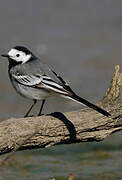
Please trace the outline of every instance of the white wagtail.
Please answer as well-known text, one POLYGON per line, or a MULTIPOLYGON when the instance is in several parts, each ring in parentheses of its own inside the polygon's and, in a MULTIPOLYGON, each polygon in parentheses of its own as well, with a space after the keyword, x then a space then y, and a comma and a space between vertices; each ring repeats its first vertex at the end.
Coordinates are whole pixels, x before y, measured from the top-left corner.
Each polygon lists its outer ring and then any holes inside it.
POLYGON ((22 46, 17 46, 13 48, 6 54, 2 55, 3 57, 7 57, 9 62, 8 71, 11 82, 16 91, 21 95, 27 98, 32 99, 34 103, 32 105, 27 112, 25 116, 26 118, 38 100, 42 100, 42 102, 40 110, 38 115, 40 116, 42 111, 43 106, 47 98, 53 96, 58 96, 70 99, 77 102, 78 103, 83 104, 91 108, 108 117, 110 115, 108 112, 101 108, 76 95, 66 82, 58 75, 38 58, 29 50, 26 48, 22 46))

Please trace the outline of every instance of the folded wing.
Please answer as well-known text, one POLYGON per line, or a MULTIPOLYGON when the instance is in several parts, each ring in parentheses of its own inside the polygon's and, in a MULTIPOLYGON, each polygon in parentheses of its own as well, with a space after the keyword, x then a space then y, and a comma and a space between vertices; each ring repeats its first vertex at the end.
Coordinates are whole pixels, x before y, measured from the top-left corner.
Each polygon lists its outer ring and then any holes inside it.
POLYGON ((68 91, 71 90, 67 88, 70 87, 66 85, 61 77, 60 76, 62 83, 62 85, 57 83, 58 82, 56 82, 50 77, 45 75, 35 74, 23 74, 23 75, 18 73, 17 74, 13 74, 13 77, 18 83, 23 85, 32 87, 40 89, 38 88, 44 88, 52 91, 56 93, 64 94, 65 95, 69 95, 70 92, 68 91))

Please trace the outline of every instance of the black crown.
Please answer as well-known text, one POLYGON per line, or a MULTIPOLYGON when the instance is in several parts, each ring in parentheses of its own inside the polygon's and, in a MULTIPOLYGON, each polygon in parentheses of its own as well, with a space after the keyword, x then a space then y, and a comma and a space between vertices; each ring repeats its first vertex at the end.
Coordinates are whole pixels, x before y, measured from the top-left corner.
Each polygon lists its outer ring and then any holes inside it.
POLYGON ((27 47, 21 46, 15 46, 14 49, 24 52, 26 54, 32 54, 31 51, 26 48, 27 47))

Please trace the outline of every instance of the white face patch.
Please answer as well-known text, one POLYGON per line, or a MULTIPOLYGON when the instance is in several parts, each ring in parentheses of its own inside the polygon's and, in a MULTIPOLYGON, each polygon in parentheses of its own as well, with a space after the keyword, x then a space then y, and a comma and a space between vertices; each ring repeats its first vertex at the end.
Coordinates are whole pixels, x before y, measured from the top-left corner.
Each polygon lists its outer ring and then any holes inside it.
POLYGON ((12 49, 8 52, 8 56, 9 55, 11 59, 15 60, 15 61, 24 63, 28 61, 28 59, 29 61, 32 55, 31 54, 27 54, 23 52, 16 49, 12 49))

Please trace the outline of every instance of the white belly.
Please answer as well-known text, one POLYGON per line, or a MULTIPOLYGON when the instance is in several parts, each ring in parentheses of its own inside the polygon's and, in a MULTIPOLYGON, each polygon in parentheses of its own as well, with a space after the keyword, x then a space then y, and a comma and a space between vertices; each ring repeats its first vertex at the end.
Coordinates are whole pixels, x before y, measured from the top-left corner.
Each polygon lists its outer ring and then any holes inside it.
POLYGON ((19 84, 15 81, 13 82, 12 83, 12 84, 16 91, 21 95, 25 97, 30 99, 43 100, 51 96, 53 96, 53 94, 52 94, 47 90, 45 90, 41 88, 37 89, 33 87, 23 86, 25 85, 19 84))

